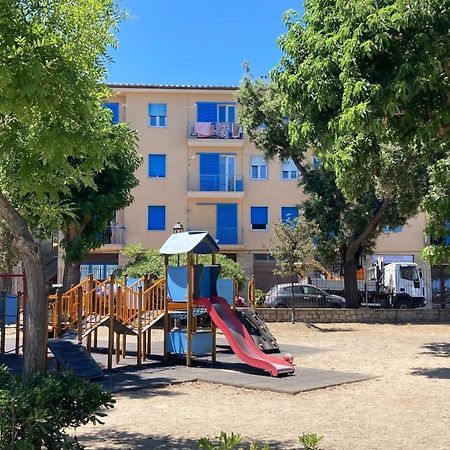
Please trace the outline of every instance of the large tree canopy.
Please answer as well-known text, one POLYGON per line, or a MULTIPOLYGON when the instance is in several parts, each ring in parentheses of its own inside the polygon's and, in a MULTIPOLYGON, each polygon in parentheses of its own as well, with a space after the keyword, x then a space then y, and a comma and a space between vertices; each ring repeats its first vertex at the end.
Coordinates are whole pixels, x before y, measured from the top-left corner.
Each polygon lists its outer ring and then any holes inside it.
MULTIPOLYGON (((430 192, 448 193, 449 166, 450 88, 450 0, 307 0, 305 4, 305 16, 299 20, 293 12, 286 15, 287 33, 279 40, 285 55, 273 75, 283 99, 285 112, 290 117, 289 136, 291 145, 301 148, 312 147, 335 173, 337 184, 347 198, 356 198, 368 183, 375 182, 378 195, 390 199, 397 189, 414 189, 414 183, 430 183, 430 192)), ((432 221, 440 225, 432 227, 435 233, 444 231, 443 221, 450 219, 448 201, 439 203, 429 201, 423 203, 432 221)))
POLYGON ((68 211, 67 205, 60 203, 61 195, 69 192, 73 186, 94 186, 94 175, 110 164, 110 155, 123 145, 128 146, 133 138, 126 126, 112 127, 110 114, 102 106, 102 99, 109 94, 103 82, 106 75, 106 64, 109 60, 107 50, 116 44, 114 33, 121 15, 114 0, 39 0, 31 2, 20 0, 3 0, 0 13, 0 215, 13 233, 15 245, 24 264, 28 279, 29 306, 27 310, 28 336, 24 357, 24 375, 45 370, 47 318, 44 278, 39 247, 32 236, 36 231, 54 228, 61 222, 63 213, 68 211))

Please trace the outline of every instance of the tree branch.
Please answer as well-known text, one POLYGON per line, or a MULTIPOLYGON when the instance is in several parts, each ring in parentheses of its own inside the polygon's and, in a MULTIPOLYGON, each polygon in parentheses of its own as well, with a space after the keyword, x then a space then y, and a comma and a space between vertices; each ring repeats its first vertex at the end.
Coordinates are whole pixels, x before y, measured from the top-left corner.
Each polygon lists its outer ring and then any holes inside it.
POLYGON ((345 260, 348 261, 356 255, 359 250, 361 245, 374 233, 382 218, 386 210, 389 205, 391 199, 388 196, 381 201, 372 218, 367 224, 364 230, 360 234, 350 241, 350 243, 345 253, 345 260))
POLYGON ((292 153, 291 156, 292 159, 299 172, 301 173, 302 177, 306 178, 309 176, 309 172, 307 168, 303 165, 298 157, 292 153))

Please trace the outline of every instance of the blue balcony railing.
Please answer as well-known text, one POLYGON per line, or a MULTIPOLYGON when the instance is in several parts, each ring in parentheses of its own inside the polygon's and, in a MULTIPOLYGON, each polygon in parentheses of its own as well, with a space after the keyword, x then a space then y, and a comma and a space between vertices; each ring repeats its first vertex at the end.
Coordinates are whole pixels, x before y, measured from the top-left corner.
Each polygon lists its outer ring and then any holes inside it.
POLYGON ((243 192, 244 190, 243 176, 210 175, 202 175, 197 177, 188 176, 188 191, 198 191, 209 192, 213 191, 220 192, 243 192))
POLYGON ((188 227, 189 231, 206 231, 215 239, 219 246, 224 245, 243 245, 243 228, 237 227, 222 227, 220 226, 215 228, 207 227, 188 227))
POLYGON ((243 139, 243 129, 242 125, 232 122, 190 122, 188 125, 188 138, 193 139, 243 139))

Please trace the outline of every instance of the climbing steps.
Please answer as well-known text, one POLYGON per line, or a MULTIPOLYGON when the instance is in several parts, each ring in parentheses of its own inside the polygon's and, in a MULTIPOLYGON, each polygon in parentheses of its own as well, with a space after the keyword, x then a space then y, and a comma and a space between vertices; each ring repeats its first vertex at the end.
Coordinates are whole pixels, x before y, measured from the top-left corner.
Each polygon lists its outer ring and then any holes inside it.
POLYGON ((59 366, 64 370, 72 371, 81 378, 92 379, 102 378, 104 376, 103 371, 87 350, 80 345, 77 341, 57 338, 48 340, 48 347, 53 354, 59 366))
POLYGON ((268 328, 265 322, 257 313, 253 308, 238 308, 236 313, 240 321, 244 325, 257 347, 265 353, 279 353, 280 351, 277 341, 268 328))

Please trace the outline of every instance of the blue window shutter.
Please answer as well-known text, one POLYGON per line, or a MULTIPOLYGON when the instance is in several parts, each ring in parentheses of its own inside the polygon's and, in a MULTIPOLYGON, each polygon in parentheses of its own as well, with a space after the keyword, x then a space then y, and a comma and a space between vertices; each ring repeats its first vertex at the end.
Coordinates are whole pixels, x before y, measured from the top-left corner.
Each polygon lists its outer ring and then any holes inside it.
POLYGON ((165 206, 148 206, 148 230, 165 230, 165 206))
POLYGON ((197 102, 197 122, 217 122, 217 102, 197 102))
POLYGON ((219 177, 220 155, 217 153, 200 153, 200 191, 219 191, 219 177))
POLYGON ((298 209, 295 207, 281 207, 281 219, 283 223, 289 220, 293 220, 297 218, 298 216, 298 209))
POLYGON ((238 212, 238 205, 235 203, 220 203, 216 205, 216 238, 218 241, 219 245, 224 244, 238 244, 238 227, 237 229, 238 220, 237 216, 238 212))
POLYGON ((167 112, 167 106, 166 104, 158 103, 150 103, 148 107, 149 111, 149 116, 166 116, 167 112))
POLYGON ((104 106, 105 107, 111 110, 112 114, 112 123, 115 124, 119 123, 119 103, 115 102, 113 103, 105 103, 104 106))
POLYGON ((151 154, 148 158, 148 163, 149 165, 148 169, 149 173, 149 177, 166 177, 166 155, 162 154, 151 154))
POLYGON ((251 223, 254 224, 268 224, 268 207, 253 207, 252 205, 251 210, 251 223))

